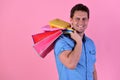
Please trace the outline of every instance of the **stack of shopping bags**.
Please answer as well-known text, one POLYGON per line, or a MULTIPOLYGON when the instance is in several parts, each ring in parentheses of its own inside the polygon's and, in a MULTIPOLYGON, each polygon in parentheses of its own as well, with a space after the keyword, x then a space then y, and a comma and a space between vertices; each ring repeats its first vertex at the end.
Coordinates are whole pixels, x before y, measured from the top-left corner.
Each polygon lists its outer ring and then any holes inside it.
POLYGON ((69 31, 73 31, 71 28, 69 23, 60 19, 53 19, 55 20, 51 20, 49 23, 49 25, 47 25, 41 28, 43 32, 41 33, 39 33, 32 35, 33 40, 34 44, 33 46, 35 50, 37 53, 38 54, 43 58, 49 53, 50 53, 50 52, 54 47, 55 41, 59 36, 60 38, 60 34, 61 35, 68 32, 69 31))

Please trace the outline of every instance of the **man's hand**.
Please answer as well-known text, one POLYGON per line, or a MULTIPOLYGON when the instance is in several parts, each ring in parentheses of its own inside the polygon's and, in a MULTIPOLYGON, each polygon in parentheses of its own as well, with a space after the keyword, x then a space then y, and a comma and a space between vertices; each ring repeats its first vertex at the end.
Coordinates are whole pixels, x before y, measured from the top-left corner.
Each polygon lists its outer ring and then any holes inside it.
POLYGON ((82 42, 82 38, 83 36, 78 34, 75 30, 74 32, 70 33, 71 38, 77 43, 81 43, 82 42))

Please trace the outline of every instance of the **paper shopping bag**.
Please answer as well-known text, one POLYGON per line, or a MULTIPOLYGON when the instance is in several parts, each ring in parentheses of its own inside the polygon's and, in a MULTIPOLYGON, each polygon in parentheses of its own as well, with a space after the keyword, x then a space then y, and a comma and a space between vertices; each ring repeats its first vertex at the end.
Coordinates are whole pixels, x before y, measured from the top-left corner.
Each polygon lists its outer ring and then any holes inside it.
MULTIPOLYGON (((53 28, 49 25, 44 25, 46 26, 41 27, 41 29, 43 32, 48 31, 52 31, 59 30, 61 28, 53 28)), ((61 30, 62 30, 63 29, 61 29, 61 30)))
POLYGON ((49 24, 52 28, 56 28, 65 29, 72 30, 70 23, 67 22, 63 20, 56 18, 58 19, 51 20, 49 23, 49 24))
POLYGON ((52 35, 59 31, 61 31, 60 28, 59 30, 47 31, 46 31, 42 33, 40 33, 33 35, 32 36, 34 44, 42 40, 47 37, 52 35))
POLYGON ((43 58, 53 49, 55 40, 62 34, 62 30, 57 30, 53 31, 49 31, 42 33, 37 34, 32 36, 33 38, 33 42, 34 40, 35 45, 33 46, 37 53, 43 58))

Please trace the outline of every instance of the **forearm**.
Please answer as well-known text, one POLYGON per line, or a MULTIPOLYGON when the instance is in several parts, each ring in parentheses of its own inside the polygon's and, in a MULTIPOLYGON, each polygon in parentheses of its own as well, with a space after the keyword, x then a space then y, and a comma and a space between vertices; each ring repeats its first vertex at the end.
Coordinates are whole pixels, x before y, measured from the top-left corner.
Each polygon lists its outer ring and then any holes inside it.
POLYGON ((81 55, 82 47, 82 38, 78 33, 77 35, 76 31, 73 33, 71 33, 71 37, 76 43, 74 48, 71 52, 71 50, 66 50, 61 53, 59 57, 61 62, 68 68, 70 69, 74 69, 78 63, 79 60, 81 55))
POLYGON ((77 64, 80 58, 82 49, 82 42, 78 43, 75 45, 75 47, 73 51, 71 51, 71 54, 70 52, 68 56, 67 56, 69 64, 75 67, 76 67, 77 64))

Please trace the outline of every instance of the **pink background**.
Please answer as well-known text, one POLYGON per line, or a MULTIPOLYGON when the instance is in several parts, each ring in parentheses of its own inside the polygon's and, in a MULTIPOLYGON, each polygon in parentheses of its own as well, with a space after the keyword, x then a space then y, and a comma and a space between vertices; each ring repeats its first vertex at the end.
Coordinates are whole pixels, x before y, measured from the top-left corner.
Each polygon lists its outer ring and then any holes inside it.
POLYGON ((55 62, 53 51, 45 58, 43 59, 36 54, 35 51, 32 46, 33 46, 33 42, 31 36, 33 34, 40 32, 40 27, 44 26, 44 25, 48 24, 48 21, 55 18, 59 18, 65 20, 69 22, 69 14, 71 7, 77 3, 83 3, 87 5, 90 9, 91 13, 90 16, 90 20, 88 28, 86 32, 86 34, 94 40, 97 48, 97 61, 96 65, 98 74, 98 80, 120 80, 120 64, 119 60, 120 54, 120 7, 120 1, 118 0, 58 0, 6 0, 0 0, 0 80, 58 80, 58 77, 55 62))

